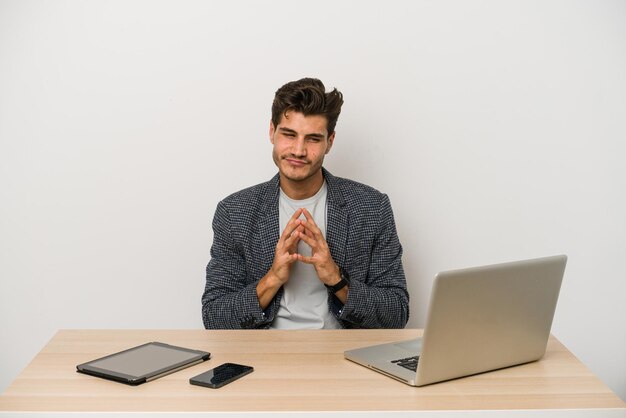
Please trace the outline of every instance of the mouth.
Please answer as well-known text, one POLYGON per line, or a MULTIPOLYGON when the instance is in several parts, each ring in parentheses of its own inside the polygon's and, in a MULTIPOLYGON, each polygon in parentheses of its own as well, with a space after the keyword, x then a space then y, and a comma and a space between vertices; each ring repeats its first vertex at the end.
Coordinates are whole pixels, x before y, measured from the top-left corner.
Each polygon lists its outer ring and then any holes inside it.
POLYGON ((296 167, 300 167, 304 166, 309 163, 307 161, 291 158, 283 158, 288 164, 293 166, 296 167))

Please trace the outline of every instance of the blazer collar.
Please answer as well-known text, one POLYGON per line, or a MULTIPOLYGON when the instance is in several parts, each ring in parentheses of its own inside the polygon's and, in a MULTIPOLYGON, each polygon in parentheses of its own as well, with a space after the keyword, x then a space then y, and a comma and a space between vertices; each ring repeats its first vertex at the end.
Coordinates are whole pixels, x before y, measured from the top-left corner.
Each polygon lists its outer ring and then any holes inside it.
POLYGON ((322 167, 324 177, 326 181, 328 190, 327 209, 326 240, 335 263, 345 270, 345 256, 349 225, 349 214, 346 207, 346 202, 341 188, 338 179, 322 167))
POLYGON ((329 202, 333 202, 333 204, 339 207, 343 207, 346 203, 341 189, 340 188, 336 177, 331 174, 330 172, 323 168, 322 167, 322 172, 327 184, 328 190, 328 198, 329 202))
POLYGON ((266 194, 265 194, 263 203, 261 207, 264 215, 271 216, 278 216, 278 207, 280 187, 279 184, 279 173, 277 173, 267 184, 266 194))

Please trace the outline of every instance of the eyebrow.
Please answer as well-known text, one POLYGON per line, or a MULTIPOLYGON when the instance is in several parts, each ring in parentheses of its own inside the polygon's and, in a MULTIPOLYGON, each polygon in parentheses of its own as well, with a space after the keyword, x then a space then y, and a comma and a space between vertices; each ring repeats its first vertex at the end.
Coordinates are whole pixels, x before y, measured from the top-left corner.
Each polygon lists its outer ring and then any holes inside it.
MULTIPOLYGON (((289 128, 283 127, 278 127, 281 132, 294 134, 298 135, 296 131, 289 128)), ((304 136, 311 138, 316 138, 323 139, 324 137, 324 135, 320 133, 311 133, 304 136)))

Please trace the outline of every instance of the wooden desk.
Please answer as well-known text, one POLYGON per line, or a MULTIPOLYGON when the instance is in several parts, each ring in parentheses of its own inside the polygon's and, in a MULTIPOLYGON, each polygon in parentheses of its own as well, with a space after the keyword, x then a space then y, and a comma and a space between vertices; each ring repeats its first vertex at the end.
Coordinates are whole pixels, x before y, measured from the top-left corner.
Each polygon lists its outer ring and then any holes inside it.
POLYGON ((399 330, 275 331, 137 330, 60 330, 0 397, 0 412, 39 411, 65 412, 72 411, 96 412, 135 411, 187 412, 200 411, 210 412, 331 411, 519 410, 609 409, 611 416, 622 416, 626 405, 552 336, 547 352, 542 361, 420 388, 408 386, 344 359, 343 350, 368 345, 417 337, 422 330, 399 330), (76 373, 75 365, 149 341, 158 341, 211 352, 212 360, 145 384, 134 387, 76 373), (189 378, 224 362, 233 362, 253 365, 255 372, 218 390, 189 385, 189 378))

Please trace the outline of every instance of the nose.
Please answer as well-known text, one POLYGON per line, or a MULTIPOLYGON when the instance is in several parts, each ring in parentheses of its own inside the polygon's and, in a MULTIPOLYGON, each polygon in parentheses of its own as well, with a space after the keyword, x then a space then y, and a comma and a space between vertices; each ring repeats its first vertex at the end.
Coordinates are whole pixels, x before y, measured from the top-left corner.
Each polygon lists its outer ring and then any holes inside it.
POLYGON ((304 138, 300 137, 295 140, 293 146, 292 151, 295 157, 296 156, 301 157, 306 156, 306 143, 304 138))

